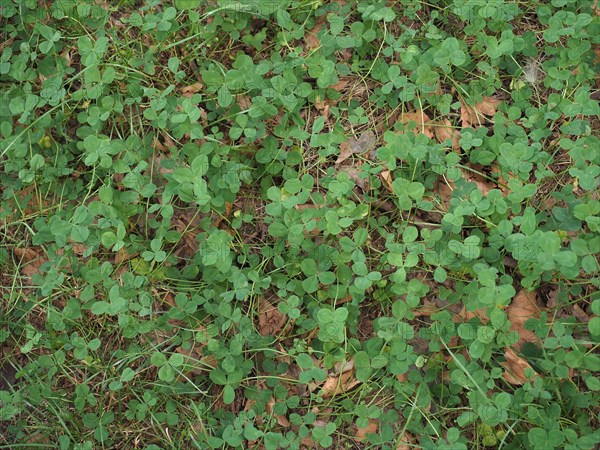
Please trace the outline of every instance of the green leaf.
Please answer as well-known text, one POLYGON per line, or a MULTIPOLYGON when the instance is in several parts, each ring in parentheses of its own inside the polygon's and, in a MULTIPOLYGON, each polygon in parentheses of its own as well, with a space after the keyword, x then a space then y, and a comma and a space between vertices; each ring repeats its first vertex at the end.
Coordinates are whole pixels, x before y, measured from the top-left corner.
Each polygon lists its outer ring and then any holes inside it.
POLYGON ((172 367, 168 364, 161 366, 158 372, 158 376, 160 380, 167 382, 172 382, 175 378, 175 373, 172 367))
POLYGON ((163 353, 159 352, 154 352, 151 357, 150 361, 154 366, 161 367, 167 364, 167 359, 165 355, 163 353))

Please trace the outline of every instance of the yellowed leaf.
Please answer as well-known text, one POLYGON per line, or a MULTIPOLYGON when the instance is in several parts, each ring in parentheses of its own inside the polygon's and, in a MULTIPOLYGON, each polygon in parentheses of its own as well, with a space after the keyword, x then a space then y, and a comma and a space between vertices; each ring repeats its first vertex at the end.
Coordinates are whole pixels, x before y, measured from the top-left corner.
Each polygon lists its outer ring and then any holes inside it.
MULTIPOLYGON (((507 348, 504 355, 506 360, 507 361, 500 364, 506 369, 503 373, 503 377, 508 383, 516 385, 521 385, 528 381, 532 381, 525 376, 525 370, 532 367, 525 360, 521 358, 511 349, 507 348)), ((534 372, 534 377, 538 374, 534 372)))
POLYGON ((537 342, 537 338, 534 332, 525 328, 525 322, 530 319, 539 317, 541 310, 538 304, 537 293, 529 293, 524 290, 520 290, 512 300, 511 304, 507 307, 505 311, 511 323, 511 329, 518 332, 519 336, 519 340, 515 346, 519 351, 524 342, 537 342))
POLYGON ((367 426, 363 428, 358 428, 357 426, 357 431, 354 437, 354 440, 361 443, 364 442, 368 434, 375 434, 378 429, 378 423, 370 419, 367 426))

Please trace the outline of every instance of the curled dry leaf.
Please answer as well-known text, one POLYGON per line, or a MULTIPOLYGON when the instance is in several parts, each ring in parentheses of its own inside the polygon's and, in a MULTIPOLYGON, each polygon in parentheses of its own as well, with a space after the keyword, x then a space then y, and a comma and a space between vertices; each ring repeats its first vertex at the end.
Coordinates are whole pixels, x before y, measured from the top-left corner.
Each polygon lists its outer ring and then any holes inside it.
POLYGON ((401 114, 398 120, 402 123, 406 125, 412 122, 416 122, 416 125, 412 127, 405 127, 406 131, 411 131, 417 134, 423 134, 429 138, 433 138, 434 134, 432 130, 430 119, 422 110, 417 110, 412 112, 408 112, 401 114))
POLYGON ((537 342, 537 337, 534 332, 526 329, 525 324, 527 320, 538 317, 541 311, 536 293, 529 293, 524 290, 522 290, 516 294, 511 303, 506 309, 506 313, 511 323, 511 329, 518 332, 519 336, 519 340, 515 346, 519 351, 524 342, 537 342))
POLYGON ((473 105, 475 106, 468 105, 460 98, 461 110, 461 123, 463 128, 469 128, 475 126, 482 126, 486 119, 495 115, 500 100, 493 96, 488 97, 484 97, 482 101, 473 105))
POLYGON ((367 427, 362 428, 358 428, 357 426, 357 431, 354 437, 354 440, 361 443, 364 442, 367 437, 368 434, 373 434, 377 432, 378 428, 378 424, 376 421, 370 420, 369 419, 367 427))
MULTIPOLYGON (((507 361, 500 364, 506 369, 503 373, 503 378, 509 383, 515 385, 522 385, 527 381, 531 381, 531 379, 525 376, 525 370, 531 367, 528 362, 521 358, 511 349, 507 348, 504 355, 506 360, 507 361)), ((534 376, 538 375, 534 370, 534 376)))
POLYGON ((359 154, 366 153, 374 149, 377 140, 375 134, 370 130, 361 134, 361 136, 357 139, 352 137, 347 141, 340 144, 340 154, 334 164, 338 165, 354 154, 359 154))
POLYGON ((276 306, 275 306, 265 298, 261 298, 259 304, 259 311, 258 320, 259 324, 258 331, 263 336, 274 336, 282 329, 286 322, 286 317, 280 312, 276 306))
POLYGON ((392 183, 393 183, 393 179, 391 171, 387 170, 380 172, 380 176, 383 182, 387 189, 391 192, 393 192, 392 183))

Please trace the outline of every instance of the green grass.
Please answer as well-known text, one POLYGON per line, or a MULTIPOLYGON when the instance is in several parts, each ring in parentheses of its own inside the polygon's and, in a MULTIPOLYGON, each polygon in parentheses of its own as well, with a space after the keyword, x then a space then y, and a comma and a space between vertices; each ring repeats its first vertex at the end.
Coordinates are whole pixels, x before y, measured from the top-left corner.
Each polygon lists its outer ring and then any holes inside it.
POLYGON ((600 174, 598 89, 600 13, 593 1, 305 1, 144 1, 0 0, 0 449, 311 449, 593 449, 600 444, 598 255, 600 251, 598 181, 600 174))

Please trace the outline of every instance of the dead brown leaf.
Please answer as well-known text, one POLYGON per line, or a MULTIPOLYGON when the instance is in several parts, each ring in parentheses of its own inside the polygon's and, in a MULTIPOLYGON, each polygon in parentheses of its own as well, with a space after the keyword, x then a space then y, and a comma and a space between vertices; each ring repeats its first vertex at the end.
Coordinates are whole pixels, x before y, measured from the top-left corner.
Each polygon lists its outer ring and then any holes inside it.
POLYGON ((409 432, 405 431, 402 436, 401 436, 397 446, 396 445, 396 450, 412 450, 415 448, 413 444, 415 439, 414 438, 409 432))
POLYGON ((362 171, 358 168, 351 166, 342 166, 339 171, 347 173, 350 178, 354 181, 356 186, 360 187, 363 190, 369 190, 369 182, 368 178, 362 178, 360 175, 362 171))
POLYGON ((519 336, 519 340, 515 346, 519 351, 524 342, 537 342, 537 338, 534 332, 525 328, 525 322, 530 319, 539 317, 541 311, 536 293, 530 293, 522 290, 516 294, 511 303, 506 309, 506 313, 511 323, 511 329, 518 332, 519 336))
POLYGON ((364 442, 368 434, 375 434, 378 429, 378 425, 377 421, 369 420, 367 426, 363 428, 358 428, 357 426, 357 431, 354 437, 354 440, 361 443, 364 442))
POLYGON ((340 92, 350 83, 350 79, 340 79, 339 81, 329 86, 329 88, 333 89, 339 92, 340 92))
POLYGON ((188 98, 190 98, 204 88, 203 84, 199 82, 186 86, 181 89, 182 96, 188 98))
POLYGON ((399 120, 403 124, 407 125, 412 122, 414 122, 417 124, 412 127, 407 126, 405 129, 407 131, 412 131, 416 134, 423 134, 429 138, 433 138, 434 134, 432 130, 430 119, 422 110, 418 110, 411 112, 405 112, 400 115, 399 120))
MULTIPOLYGON (((532 367, 525 360, 521 358, 511 349, 507 348, 504 355, 506 360, 507 361, 500 364, 506 369, 503 373, 503 378, 509 383, 515 385, 522 385, 527 381, 531 381, 531 379, 527 378, 524 373, 526 369, 532 367)), ((534 372, 534 377, 538 374, 534 372)))
POLYGON ((259 324, 258 331, 263 336, 274 336, 282 329, 286 322, 286 317, 280 312, 276 306, 275 306, 265 298, 261 298, 259 304, 259 309, 258 320, 259 324))
POLYGON ((347 141, 340 144, 340 154, 334 164, 338 165, 354 154, 361 154, 369 152, 375 147, 377 140, 375 134, 370 130, 361 134, 361 136, 357 139, 352 137, 347 141))
POLYGON ((314 50, 320 47, 320 41, 318 37, 318 34, 323 24, 322 22, 318 22, 313 28, 305 33, 304 37, 305 45, 304 47, 306 51, 310 50, 314 50))
POLYGON ((354 376, 354 370, 350 370, 345 372, 338 376, 329 376, 327 380, 323 384, 321 389, 321 393, 323 397, 332 397, 338 394, 346 392, 361 383, 354 376))
POLYGON ((463 176, 467 181, 475 183, 482 194, 487 195, 490 190, 497 188, 496 184, 491 181, 485 177, 477 173, 469 171, 465 174, 463 171, 463 176))
POLYGON ((419 306, 414 312, 415 317, 428 317, 435 313, 439 311, 441 309, 433 302, 428 300, 424 300, 422 305, 419 306))
POLYGON ((476 309, 475 311, 470 311, 465 308, 464 304, 458 316, 458 318, 462 319, 462 321, 466 322, 476 317, 480 319, 483 324, 487 324, 489 320, 486 315, 485 308, 476 309))
POLYGON ((447 141, 447 140, 451 140, 453 150, 460 150, 459 140, 460 136, 460 132, 452 127, 451 122, 447 119, 445 119, 436 123, 434 129, 435 136, 439 143, 443 143, 447 141))
MULTIPOLYGON (((277 420, 278 424, 283 427, 289 427, 291 424, 288 419, 284 416, 277 414, 273 414, 273 415, 277 420)), ((273 411, 273 407, 275 406, 275 399, 276 398, 272 397, 271 398, 268 403, 267 402, 266 409, 267 413, 271 414, 273 411)))
POLYGON ((34 247, 22 248, 15 247, 13 251, 16 257, 20 259, 21 272, 25 276, 30 278, 39 272, 40 267, 48 260, 42 250, 34 247))
MULTIPOLYGON (((484 176, 478 173, 471 171, 466 171, 461 169, 461 174, 464 179, 469 182, 475 183, 482 194, 486 195, 493 189, 497 189, 498 187, 495 183, 484 176)), ((456 187, 454 182, 441 176, 437 183, 435 190, 440 198, 447 211, 450 204, 450 200, 452 192, 456 187)))
POLYGON ((335 373, 342 373, 347 372, 354 369, 354 361, 353 359, 347 360, 343 359, 345 360, 338 362, 334 365, 334 369, 335 373))
POLYGON ((396 377, 398 381, 403 382, 407 382, 409 378, 408 372, 402 374, 398 374, 396 377))
POLYGON ((588 314, 577 304, 573 304, 571 307, 572 314, 577 320, 581 322, 586 323, 590 321, 590 318, 588 314))
POLYGON ((461 110, 461 123, 463 128, 469 128, 474 126, 482 126, 486 119, 495 115, 500 100, 493 96, 488 97, 484 97, 482 101, 472 106, 467 104, 460 98, 461 110))
POLYGON ((315 108, 320 112, 322 117, 324 118, 325 122, 329 122, 328 121, 330 110, 330 104, 329 100, 323 100, 319 97, 318 96, 315 102, 315 108))

